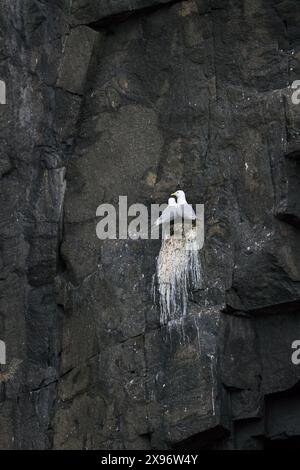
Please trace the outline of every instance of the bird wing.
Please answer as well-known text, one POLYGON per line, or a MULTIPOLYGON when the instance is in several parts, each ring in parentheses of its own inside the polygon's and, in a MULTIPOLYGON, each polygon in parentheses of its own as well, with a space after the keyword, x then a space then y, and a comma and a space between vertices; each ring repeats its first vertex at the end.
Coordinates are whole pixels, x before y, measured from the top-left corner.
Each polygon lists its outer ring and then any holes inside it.
POLYGON ((155 221, 154 225, 158 226, 159 225, 171 222, 173 219, 174 221, 176 210, 176 206, 168 206, 162 213, 160 217, 155 221))
POLYGON ((185 207, 185 218, 188 218, 190 220, 194 220, 196 219, 196 215, 194 211, 192 206, 189 204, 188 203, 185 207))
POLYGON ((179 217, 184 220, 195 220, 196 218, 195 212, 190 204, 183 204, 178 206, 178 212, 177 210, 178 217, 179 217))

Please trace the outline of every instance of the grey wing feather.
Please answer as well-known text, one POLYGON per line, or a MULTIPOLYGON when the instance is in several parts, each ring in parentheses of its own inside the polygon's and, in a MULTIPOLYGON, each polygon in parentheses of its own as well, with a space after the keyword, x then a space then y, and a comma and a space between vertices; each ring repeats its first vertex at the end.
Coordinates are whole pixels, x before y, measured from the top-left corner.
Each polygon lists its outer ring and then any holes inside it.
POLYGON ((191 205, 187 204, 183 204, 185 205, 179 206, 178 215, 181 218, 187 220, 195 220, 196 218, 195 212, 194 211, 191 205))
POLYGON ((173 220, 174 220, 176 211, 175 207, 172 207, 168 206, 162 213, 160 217, 155 221, 154 225, 159 225, 163 224, 168 223, 173 220))
POLYGON ((196 215, 191 205, 187 205, 186 207, 185 205, 184 217, 190 220, 194 220, 196 219, 196 215))

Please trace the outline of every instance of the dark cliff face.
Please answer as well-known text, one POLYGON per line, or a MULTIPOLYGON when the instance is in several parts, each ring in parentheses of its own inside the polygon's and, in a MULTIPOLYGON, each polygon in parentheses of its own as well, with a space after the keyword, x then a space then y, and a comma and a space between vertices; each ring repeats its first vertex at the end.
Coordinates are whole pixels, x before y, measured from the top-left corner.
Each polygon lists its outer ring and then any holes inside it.
POLYGON ((300 435, 300 402, 297 396, 300 368, 291 362, 293 340, 300 339, 300 159, 300 105, 293 104, 291 83, 300 79, 300 9, 298 0, 168 0, 51 0, 3 0, 0 13, 0 79, 6 83, 6 105, 0 105, 1 144, 0 315, 0 337, 7 346, 7 365, 0 366, 0 448, 201 449, 257 449, 296 445, 300 435), (96 207, 103 202, 117 204, 119 195, 128 195, 128 203, 161 203, 178 187, 185 189, 190 203, 205 203, 205 243, 201 255, 203 287, 194 294, 188 307, 184 339, 176 329, 169 334, 159 323, 159 310, 151 296, 151 287, 160 241, 100 240, 96 237, 96 207))

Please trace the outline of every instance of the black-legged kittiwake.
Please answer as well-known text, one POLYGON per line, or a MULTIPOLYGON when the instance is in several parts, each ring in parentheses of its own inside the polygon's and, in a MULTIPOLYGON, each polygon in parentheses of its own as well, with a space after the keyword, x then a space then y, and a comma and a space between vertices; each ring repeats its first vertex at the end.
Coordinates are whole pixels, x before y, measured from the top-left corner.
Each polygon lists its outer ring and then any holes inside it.
POLYGON ((176 209, 176 219, 179 218, 182 220, 196 220, 196 215, 191 205, 187 203, 184 191, 180 190, 175 191, 177 192, 171 194, 171 196, 176 196, 177 200, 176 209))

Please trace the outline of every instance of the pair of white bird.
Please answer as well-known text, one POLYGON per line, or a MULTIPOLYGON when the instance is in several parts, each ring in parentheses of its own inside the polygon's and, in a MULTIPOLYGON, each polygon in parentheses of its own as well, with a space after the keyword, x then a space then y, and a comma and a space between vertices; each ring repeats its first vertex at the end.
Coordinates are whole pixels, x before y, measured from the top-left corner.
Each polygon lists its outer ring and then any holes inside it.
POLYGON ((174 197, 170 197, 168 200, 168 204, 167 208, 163 211, 161 215, 153 224, 157 226, 168 223, 172 221, 176 222, 177 221, 189 220, 191 221, 196 220, 196 215, 191 205, 187 203, 184 191, 179 190, 171 194, 171 196, 175 196, 177 200, 177 202, 174 197))

